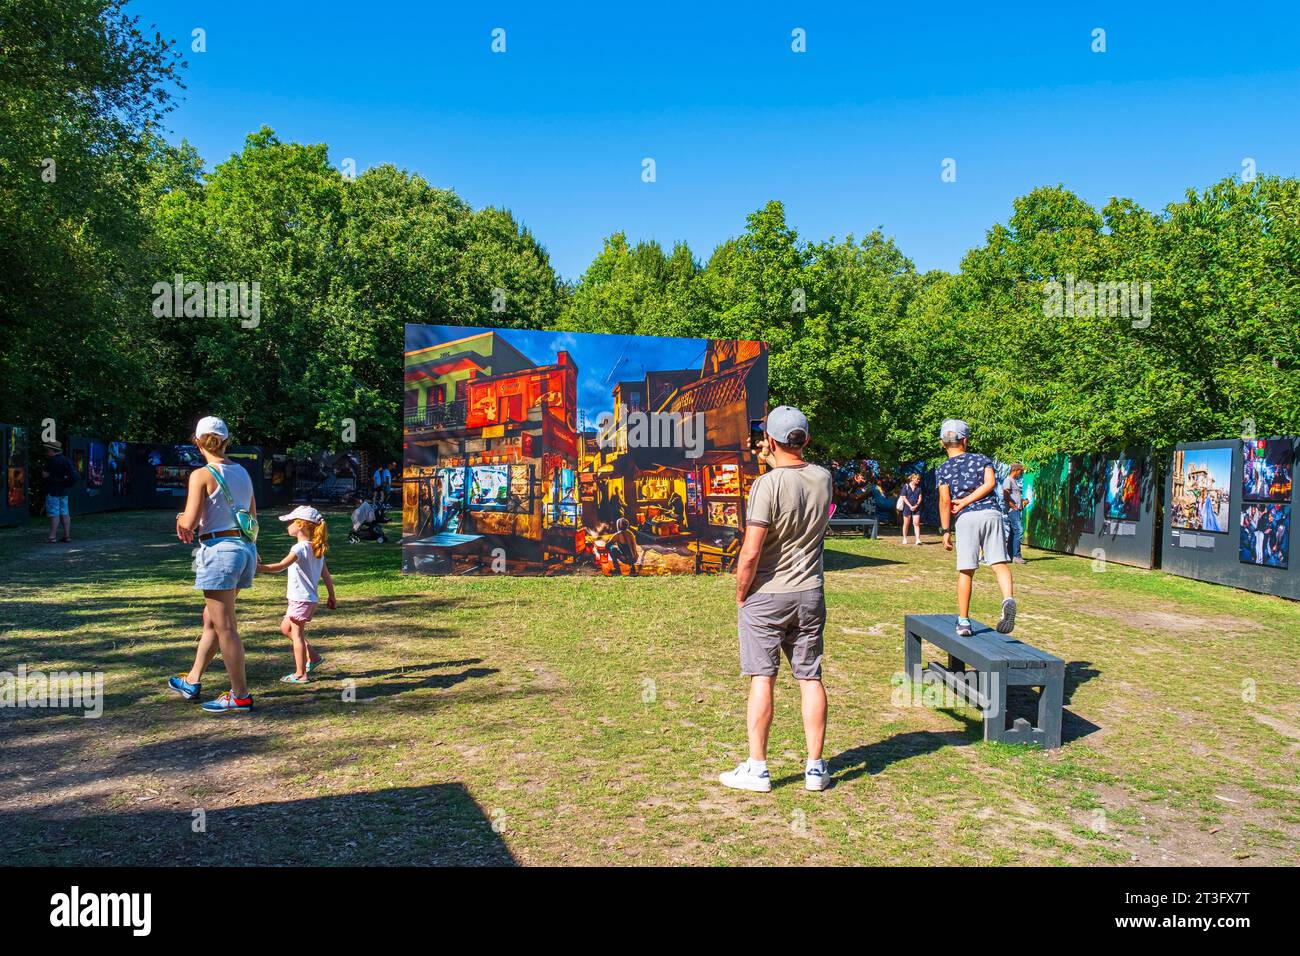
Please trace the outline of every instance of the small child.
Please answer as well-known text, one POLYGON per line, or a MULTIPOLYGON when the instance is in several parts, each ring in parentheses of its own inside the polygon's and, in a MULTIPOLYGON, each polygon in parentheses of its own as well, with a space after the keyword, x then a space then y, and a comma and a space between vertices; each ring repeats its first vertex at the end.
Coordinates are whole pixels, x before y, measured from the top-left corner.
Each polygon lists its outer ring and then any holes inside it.
POLYGON ((944 550, 954 551, 952 532, 954 524, 957 532, 956 551, 958 616, 956 630, 957 636, 971 636, 973 631, 969 610, 974 576, 981 557, 991 566, 1003 598, 1001 615, 995 630, 1005 634, 1013 631, 1017 610, 1013 581, 995 488, 997 484, 993 462, 986 456, 968 451, 970 428, 965 421, 948 419, 941 425, 940 440, 947 456, 936 472, 944 550))
POLYGON ((276 573, 288 569, 287 610, 281 624, 281 632, 292 641, 296 671, 281 678, 282 682, 299 684, 308 682, 308 674, 323 664, 324 660, 311 646, 306 638, 307 624, 312 620, 318 601, 317 583, 323 577, 328 593, 327 607, 332 611, 337 607, 334 585, 325 560, 328 543, 327 527, 321 513, 311 506, 299 506, 287 515, 280 516, 280 520, 288 522, 287 533, 298 540, 284 559, 274 564, 263 564, 259 558, 256 570, 260 573, 276 573))

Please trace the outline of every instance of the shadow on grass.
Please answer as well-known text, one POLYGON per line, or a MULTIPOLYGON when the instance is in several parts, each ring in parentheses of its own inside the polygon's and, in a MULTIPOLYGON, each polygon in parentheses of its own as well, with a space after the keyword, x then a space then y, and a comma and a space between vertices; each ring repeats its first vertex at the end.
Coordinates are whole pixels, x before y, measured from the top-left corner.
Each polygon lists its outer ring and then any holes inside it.
MULTIPOLYGON (((24 716, 0 722, 0 765, 12 772, 0 777, 0 804, 34 807, 32 814, 55 813, 66 795, 89 787, 122 793, 139 790, 140 779, 157 775, 165 786, 185 789, 214 787, 226 794, 230 785, 222 783, 243 758, 293 758, 300 770, 319 759, 310 751, 297 755, 284 734, 318 725, 320 719, 351 713, 369 713, 367 703, 383 707, 391 698, 416 691, 444 689, 497 673, 492 668, 473 668, 410 680, 357 685, 355 700, 349 702, 325 682, 256 695, 256 708, 250 713, 215 717, 201 712, 197 704, 174 698, 128 711, 125 724, 110 723, 113 712, 106 710, 105 719, 91 720, 50 711, 26 711, 24 716), (104 746, 104 734, 127 735, 131 742, 119 749, 104 746), (138 738, 142 730, 163 737, 146 743, 138 738)), ((505 690, 478 684, 477 689, 458 692, 455 696, 423 695, 404 705, 405 712, 426 716, 442 708, 461 707, 469 714, 496 699, 554 694, 550 689, 505 690)), ((436 663, 406 669, 410 673, 443 666, 436 663)), ((0 811, 0 834, 4 831, 4 811, 0 811)))
MULTIPOLYGON (((384 679, 373 683, 358 683, 355 687, 355 703, 362 704, 423 689, 448 689, 468 680, 486 677, 499 673, 498 668, 482 667, 470 667, 454 673, 436 673, 421 677, 421 672, 443 667, 455 666, 464 662, 449 661, 408 666, 384 675, 384 679), (410 676, 411 680, 399 680, 393 678, 410 676)), ((358 679, 359 675, 343 674, 334 679, 321 675, 309 687, 316 688, 317 694, 303 693, 304 689, 285 685, 282 691, 278 685, 272 685, 256 698, 267 703, 290 703, 297 706, 321 703, 332 707, 342 699, 337 687, 342 686, 344 680, 358 679), (327 693, 321 691, 325 688, 329 688, 327 693)))
MULTIPOLYGON (((158 674, 159 687, 170 675, 190 669, 202 625, 202 598, 180 590, 174 597, 90 597, 75 601, 17 608, 12 600, 5 608, 8 625, 37 634, 0 633, 0 664, 11 665, 26 662, 30 670, 38 661, 44 668, 106 672, 110 688, 114 670, 124 666, 158 674)), ((436 641, 457 637, 456 631, 431 622, 444 617, 450 602, 424 595, 382 595, 378 597, 345 599, 337 612, 322 612, 313 624, 311 638, 328 654, 349 654, 373 649, 384 637, 385 627, 405 640, 436 641)), ((240 630, 247 657, 250 681, 259 683, 282 675, 291 658, 289 642, 277 631, 282 606, 244 600, 239 604, 240 630)), ((106 695, 106 706, 119 706, 152 696, 152 690, 106 695)))
MULTIPOLYGON (((1062 719, 1062 745, 1095 733, 1100 727, 1066 708, 1079 686, 1100 675, 1100 671, 1091 666, 1091 662, 1085 661, 1066 662, 1064 679, 1062 719)), ((1009 686, 1007 690, 1007 727, 1011 727, 1017 718, 1024 718, 1032 725, 1036 725, 1040 692, 1033 688, 1022 686, 1009 686)))
MULTIPOLYGON (((959 712, 950 713, 967 724, 966 729, 940 732, 916 731, 895 734, 887 738, 843 751, 828 760, 827 765, 836 783, 843 783, 865 775, 876 775, 894 763, 937 751, 944 747, 967 744, 979 739, 982 725, 979 721, 959 712)), ((802 774, 789 779, 802 780, 802 774)), ((777 784, 788 782, 784 779, 777 784)))
POLYGON ((308 865, 361 865, 412 866, 441 865, 512 866, 517 862, 487 814, 459 782, 216 809, 191 808, 67 817, 0 811, 0 831, 5 833, 7 865, 247 866, 308 865))
POLYGON ((890 559, 867 556, 847 551, 833 549, 828 547, 824 552, 824 570, 829 572, 868 567, 875 567, 902 563, 890 559))

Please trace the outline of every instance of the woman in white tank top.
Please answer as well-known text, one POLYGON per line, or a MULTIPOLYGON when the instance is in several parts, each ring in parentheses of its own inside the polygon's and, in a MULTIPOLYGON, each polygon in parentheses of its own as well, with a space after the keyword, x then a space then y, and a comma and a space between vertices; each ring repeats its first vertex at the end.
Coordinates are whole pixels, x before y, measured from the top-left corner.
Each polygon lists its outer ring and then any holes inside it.
MULTIPOLYGON (((202 501, 197 530, 199 536, 221 531, 238 530, 238 524, 235 515, 222 490, 214 478, 211 482, 213 488, 202 501)), ((254 491, 251 478, 241 464, 225 461, 209 461, 209 466, 220 473, 237 509, 249 510, 254 498, 254 491)))
POLYGON ((193 437, 207 464, 191 473, 185 511, 177 516, 176 531, 181 542, 199 544, 194 553, 195 588, 204 592, 203 629, 191 671, 170 678, 169 686, 187 700, 195 700, 200 696, 202 675, 219 649, 230 680, 230 691, 202 705, 205 712, 219 714, 251 711, 253 701, 246 682, 243 647, 239 637, 235 607, 238 591, 252 585, 257 562, 256 545, 241 533, 234 510, 245 510, 256 518, 256 505, 252 480, 243 467, 225 457, 231 438, 223 420, 209 416, 200 420, 193 437))

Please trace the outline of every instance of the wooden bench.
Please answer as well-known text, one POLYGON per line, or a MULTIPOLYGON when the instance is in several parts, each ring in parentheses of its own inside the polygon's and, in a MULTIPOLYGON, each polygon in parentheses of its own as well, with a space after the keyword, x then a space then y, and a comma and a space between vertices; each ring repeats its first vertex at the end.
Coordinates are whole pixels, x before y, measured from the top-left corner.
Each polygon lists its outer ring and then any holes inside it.
POLYGON ((1061 745, 1062 710, 1064 690, 1064 661, 977 621, 972 621, 973 634, 968 638, 955 635, 956 615, 906 615, 904 622, 904 665, 907 678, 918 684, 922 682, 922 641, 928 642, 948 652, 947 667, 934 662, 925 668, 957 696, 982 710, 984 718, 984 740, 1011 743, 1030 743, 1053 749, 1061 745), (1020 717, 1008 729, 1006 725, 1007 688, 1013 686, 1040 687, 1037 727, 1020 717), (974 671, 965 671, 968 663, 974 671), (972 687, 971 674, 976 675, 972 687))
POLYGON ((829 519, 829 528, 833 531, 837 529, 862 527, 864 536, 878 538, 879 519, 870 515, 862 517, 838 517, 829 519))

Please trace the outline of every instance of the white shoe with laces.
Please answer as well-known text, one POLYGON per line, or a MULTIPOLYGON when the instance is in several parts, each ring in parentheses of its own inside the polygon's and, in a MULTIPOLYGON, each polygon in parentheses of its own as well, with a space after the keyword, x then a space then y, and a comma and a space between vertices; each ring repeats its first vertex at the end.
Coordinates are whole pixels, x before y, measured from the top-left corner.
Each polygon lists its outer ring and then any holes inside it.
POLYGON ((765 770, 760 773, 754 773, 748 762, 744 761, 733 771, 721 773, 718 778, 723 785, 735 789, 739 789, 757 792, 771 792, 771 781, 769 772, 765 770))

